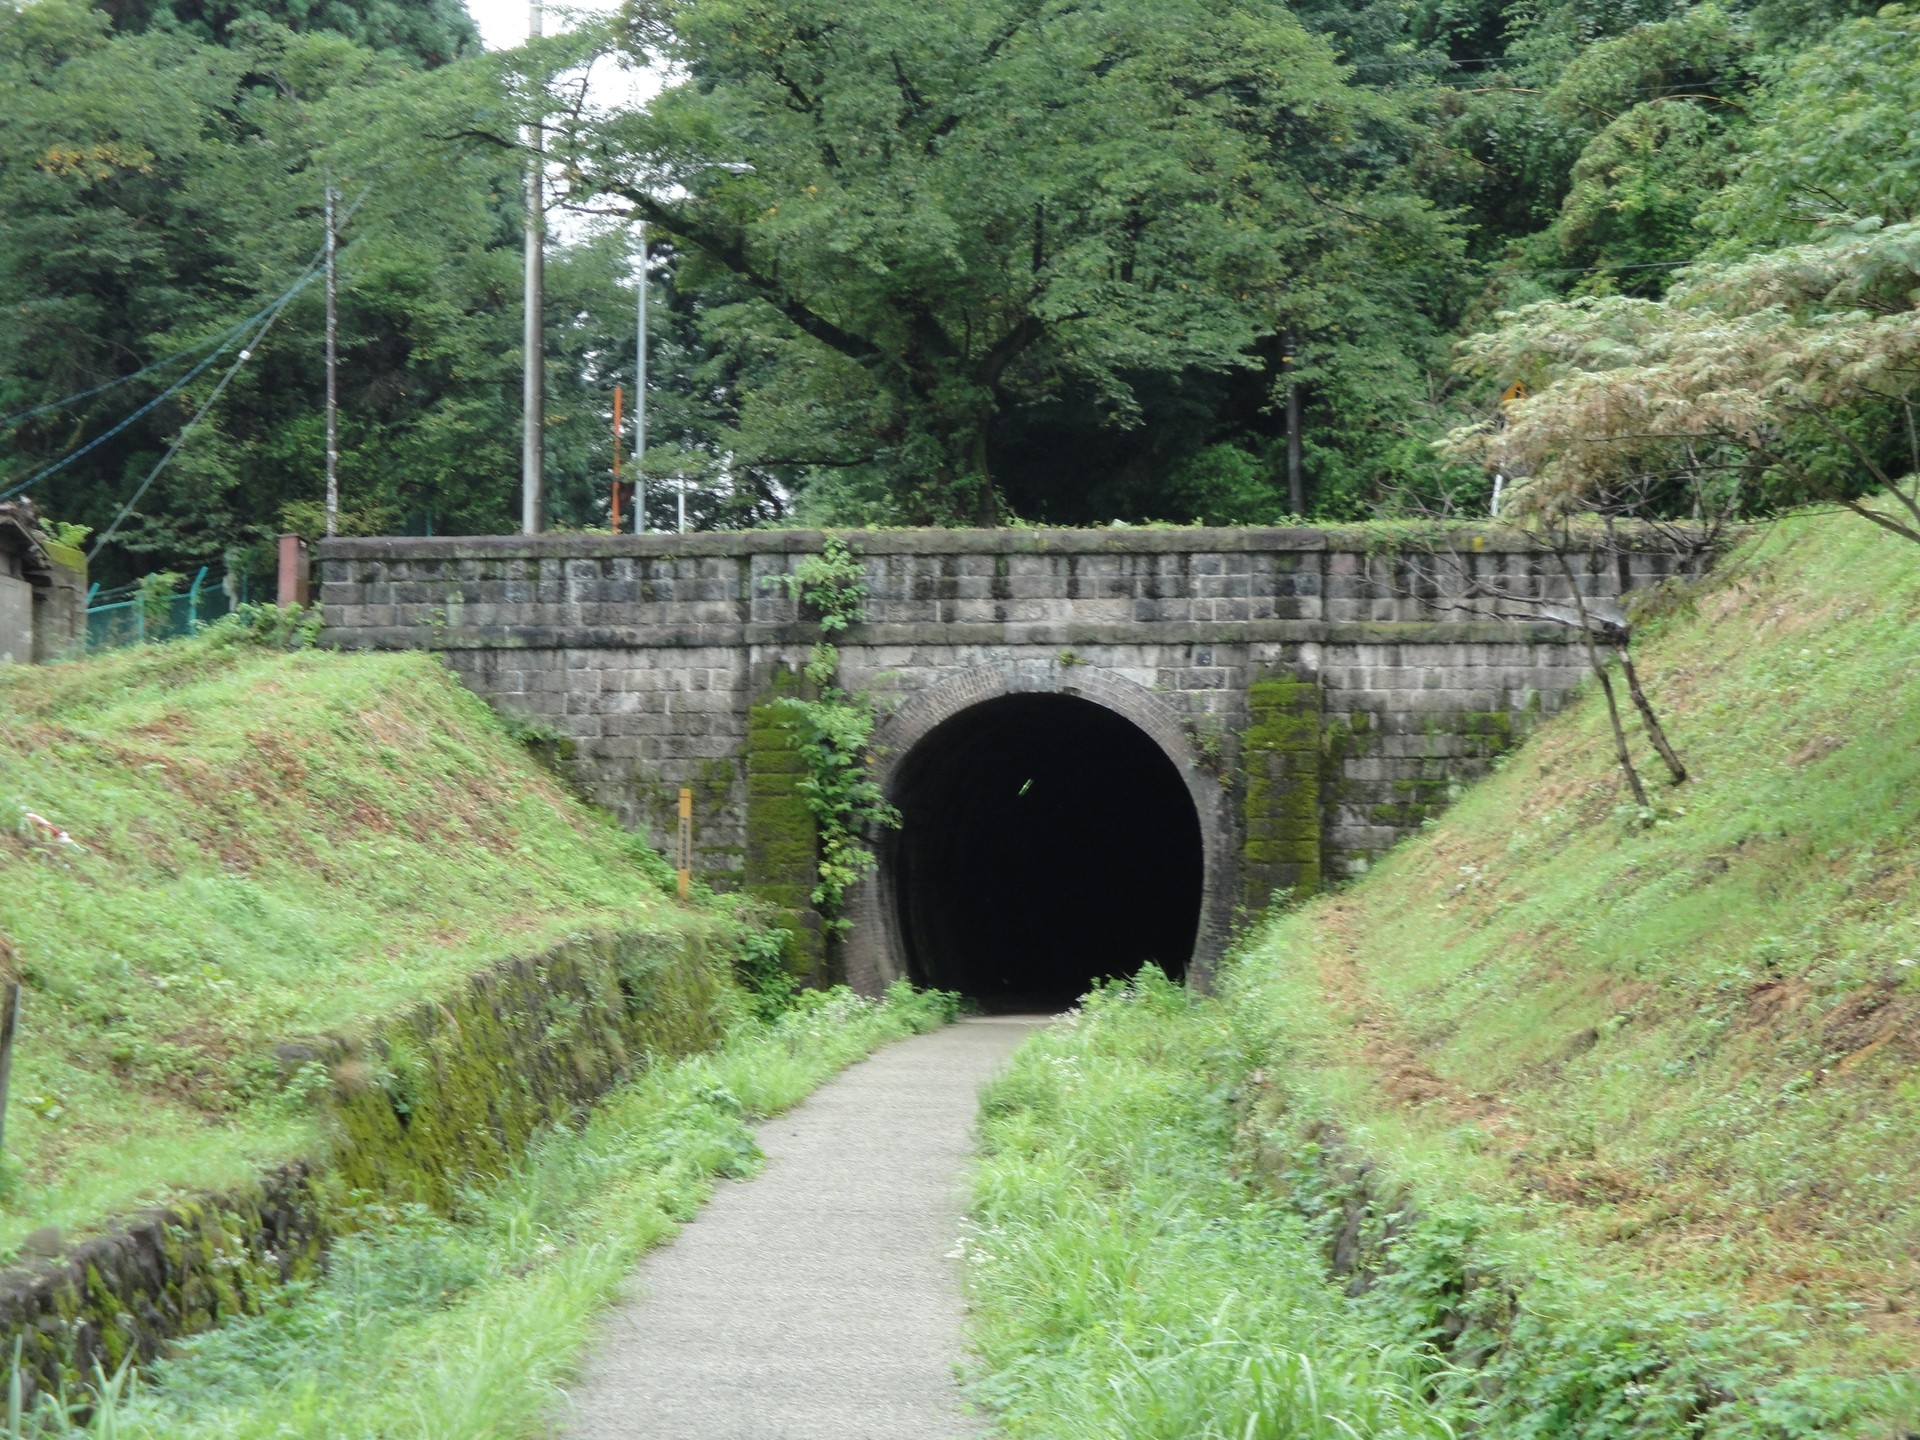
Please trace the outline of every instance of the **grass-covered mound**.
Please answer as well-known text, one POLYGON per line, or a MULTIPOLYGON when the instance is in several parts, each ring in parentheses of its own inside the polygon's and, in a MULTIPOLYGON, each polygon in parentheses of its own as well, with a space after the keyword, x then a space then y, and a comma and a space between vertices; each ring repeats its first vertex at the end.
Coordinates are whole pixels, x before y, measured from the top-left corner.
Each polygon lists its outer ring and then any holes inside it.
MULTIPOLYGON (((1790 519, 1739 551, 1675 613, 1646 627, 1640 666, 1694 780, 1659 792, 1652 816, 1627 805, 1601 703, 1591 693, 1535 736, 1443 819, 1352 888, 1284 915, 1253 941, 1227 983, 1243 1053, 1271 1086, 1265 1136, 1272 1168, 1369 1267, 1426 1267, 1428 1320, 1450 1355, 1477 1365, 1504 1430, 1539 1435, 1895 1433, 1920 1396, 1884 1379, 1920 1368, 1920 549, 1843 517, 1790 519), (1360 1191, 1385 1204, 1357 1220, 1360 1191), (1421 1226, 1391 1217, 1408 1200, 1421 1226)), ((1643 744, 1643 774, 1662 773, 1643 744)))
POLYGON ((496 717, 429 656, 267 651, 228 631, 209 639, 128 650, 76 663, 0 669, 0 965, 25 987, 0 1196, 0 1254, 40 1225, 83 1231, 112 1214, 186 1190, 218 1189, 317 1143, 314 1118, 282 1044, 307 1036, 365 1031, 497 960, 593 927, 670 930, 713 922, 664 895, 662 862, 533 763, 496 717))

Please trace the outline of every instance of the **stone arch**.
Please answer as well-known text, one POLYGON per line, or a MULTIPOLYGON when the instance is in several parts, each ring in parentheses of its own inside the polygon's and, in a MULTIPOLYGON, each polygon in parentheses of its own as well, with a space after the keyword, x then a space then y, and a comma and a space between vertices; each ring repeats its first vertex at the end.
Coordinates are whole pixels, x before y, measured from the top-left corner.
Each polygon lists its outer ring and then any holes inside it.
MULTIPOLYGON (((1202 844, 1202 881, 1199 922, 1187 973, 1190 984, 1206 990, 1231 931, 1237 854, 1228 791, 1202 761, 1178 710, 1159 694, 1113 670, 1051 657, 1043 661, 998 661, 975 665, 916 693, 878 723, 872 741, 875 775, 890 796, 895 794, 902 770, 919 746, 949 721, 993 700, 1016 695, 1058 695, 1090 702, 1124 719, 1146 736, 1179 772, 1195 811, 1202 844)), ((875 993, 906 974, 906 956, 889 869, 884 861, 880 870, 867 878, 849 898, 845 956, 848 981, 865 993, 875 993)))

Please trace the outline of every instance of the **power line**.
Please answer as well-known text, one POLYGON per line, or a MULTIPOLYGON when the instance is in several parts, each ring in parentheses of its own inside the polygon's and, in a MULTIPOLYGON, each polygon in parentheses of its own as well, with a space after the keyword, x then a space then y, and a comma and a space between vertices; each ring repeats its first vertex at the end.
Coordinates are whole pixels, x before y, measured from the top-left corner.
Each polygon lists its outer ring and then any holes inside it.
POLYGON ((178 392, 212 365, 247 328, 277 315, 291 299, 319 276, 322 258, 317 254, 300 277, 277 299, 225 332, 217 348, 159 394, 91 441, 48 465, 25 480, 0 493, 0 502, 24 491, 79 459, 124 430, 178 392))
POLYGON ((275 304, 226 372, 177 435, 171 444, 88 551, 88 559, 92 558, 112 536, 152 483, 179 450, 197 423, 210 410, 297 293, 316 277, 311 271, 275 304))
MULTIPOLYGON (((73 405, 163 369, 212 345, 215 349, 197 366, 167 391, 115 428, 67 458, 62 464, 76 458, 147 411, 203 370, 227 348, 238 335, 257 323, 311 279, 311 272, 321 264, 325 251, 323 246, 309 262, 307 270, 293 288, 274 301, 216 335, 187 347, 167 357, 87 390, 36 406, 0 420, 0 428, 6 428, 26 419, 73 405)), ((372 191, 369 185, 337 219, 336 228, 345 227, 372 191)), ((0 500, 19 492, 23 484, 0 495, 0 500)))
POLYGON ((155 361, 135 371, 105 382, 90 389, 39 405, 0 420, 0 428, 10 427, 19 422, 43 414, 65 408, 165 368, 205 349, 210 345, 217 345, 216 353, 230 344, 233 337, 260 318, 266 312, 262 310, 214 336, 203 340, 163 359, 155 361))

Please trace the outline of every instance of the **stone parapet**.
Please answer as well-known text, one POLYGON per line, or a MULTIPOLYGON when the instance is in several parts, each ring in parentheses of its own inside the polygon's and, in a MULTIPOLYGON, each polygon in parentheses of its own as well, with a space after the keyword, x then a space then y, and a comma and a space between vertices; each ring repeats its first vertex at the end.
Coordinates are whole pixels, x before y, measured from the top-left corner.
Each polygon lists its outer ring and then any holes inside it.
MULTIPOLYGON (((1020 676, 1019 686, 1146 696, 1134 710, 1180 718, 1162 748, 1187 772, 1219 772, 1221 824, 1209 828, 1208 882, 1251 914, 1271 896, 1356 874, 1437 810, 1541 714, 1554 710, 1587 674, 1567 574, 1555 553, 1515 532, 1465 527, 1410 536, 1337 529, 898 530, 841 532, 866 570, 867 620, 836 636, 843 684, 872 695, 884 718, 966 675, 1020 676), (1258 686, 1309 685, 1316 702, 1318 851, 1297 834, 1305 752, 1259 739, 1282 724, 1258 686), (1253 835, 1243 788, 1258 779, 1272 800, 1253 835)), ((544 720, 576 743, 576 767, 592 796, 661 847, 671 845, 677 787, 695 788, 697 861, 717 884, 748 885, 787 909, 810 880, 791 845, 797 813, 765 709, 779 677, 799 671, 820 631, 787 582, 803 558, 822 550, 823 532, 799 530, 672 536, 575 535, 338 539, 318 547, 328 641, 340 647, 438 649, 469 685, 501 708, 544 720)), ((1625 593, 1698 568, 1654 535, 1624 532, 1617 548, 1574 550, 1565 559, 1589 611, 1615 617, 1625 593)), ((848 973, 870 989, 900 973, 886 939, 854 936, 848 973)), ((808 927, 795 966, 821 973, 815 931, 808 927)), ((1207 929, 1205 947, 1225 944, 1225 923, 1207 929)), ((876 756, 884 780, 904 756, 876 756)))

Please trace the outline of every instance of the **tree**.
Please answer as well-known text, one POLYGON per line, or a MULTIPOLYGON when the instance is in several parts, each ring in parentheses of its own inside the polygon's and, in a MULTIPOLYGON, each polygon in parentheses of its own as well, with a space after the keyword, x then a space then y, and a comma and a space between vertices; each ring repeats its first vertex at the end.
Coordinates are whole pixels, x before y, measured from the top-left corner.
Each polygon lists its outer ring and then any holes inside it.
POLYGON ((111 16, 116 29, 137 32, 156 30, 181 33, 212 44, 228 45, 275 25, 300 33, 326 32, 340 35, 369 50, 396 52, 431 68, 480 51, 478 31, 460 0, 107 0, 99 7, 111 16))
MULTIPOLYGON (((121 34, 77 0, 0 4, 0 309, 0 415, 31 411, 217 337, 312 272, 326 183, 342 192, 341 359, 343 522, 350 530, 508 530, 517 507, 520 292, 519 164, 511 153, 436 139, 509 110, 503 73, 490 56, 428 71, 336 35, 257 25, 223 47, 165 27, 121 34)), ((275 531, 318 531, 322 482, 321 295, 312 284, 290 300, 276 325, 129 516, 95 567, 110 583, 158 565, 265 567, 275 531)), ((588 524, 605 513, 608 371, 630 363, 629 240, 617 233, 556 249, 549 269, 552 516, 555 523, 588 524)), ((0 490, 97 441, 102 442, 33 490, 53 514, 104 529, 241 348, 234 342, 199 380, 166 397, 193 357, 124 386, 20 419, 0 456, 0 490), (155 400, 158 406, 115 435, 112 427, 155 400)))
POLYGON ((755 307, 750 325, 781 379, 745 407, 750 425, 856 489, 878 477, 899 518, 997 520, 1003 511, 987 448, 995 418, 1053 398, 1082 397, 1116 426, 1135 421, 1152 378, 1225 373, 1258 364, 1257 347, 1288 325, 1327 326, 1340 289, 1409 257, 1446 256, 1450 241, 1434 210, 1392 185, 1408 124, 1388 98, 1347 85, 1328 48, 1273 1, 1129 0, 1100 7, 983 0, 929 8, 903 0, 664 0, 637 9, 628 42, 688 77, 644 110, 582 120, 571 138, 579 192, 621 196, 755 307))
POLYGON ((1877 525, 1920 543, 1920 436, 1913 405, 1920 382, 1920 221, 1888 227, 1864 220, 1837 236, 1734 263, 1695 267, 1663 302, 1611 298, 1535 305, 1508 317, 1502 328, 1466 342, 1467 363, 1483 373, 1532 379, 1541 388, 1509 408, 1501 423, 1466 428, 1449 438, 1450 452, 1526 478, 1514 491, 1517 506, 1548 514, 1573 513, 1608 491, 1637 485, 1649 492, 1674 479, 1735 509, 1819 501, 1839 504, 1877 525), (1889 515, 1863 498, 1880 486, 1899 508, 1889 515))

